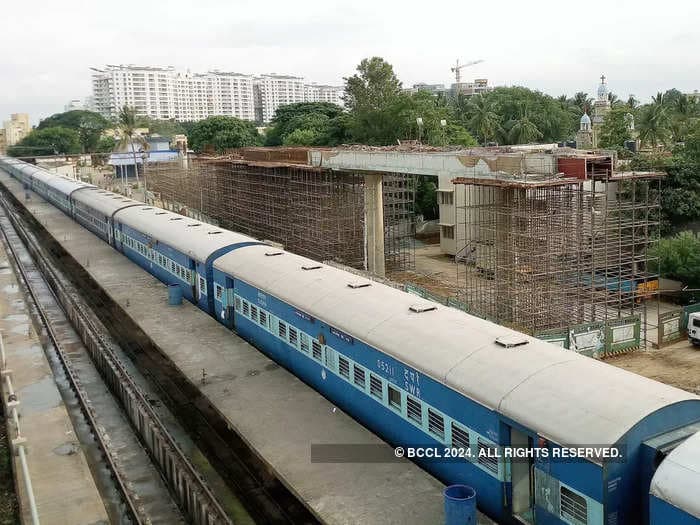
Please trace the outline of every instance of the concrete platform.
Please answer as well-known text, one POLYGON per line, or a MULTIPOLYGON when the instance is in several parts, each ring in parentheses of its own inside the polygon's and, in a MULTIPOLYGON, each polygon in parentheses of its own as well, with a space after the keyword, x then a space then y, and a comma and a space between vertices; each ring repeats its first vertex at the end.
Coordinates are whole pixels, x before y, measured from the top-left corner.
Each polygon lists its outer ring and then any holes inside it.
MULTIPOLYGON (((438 524, 443 522, 442 483, 408 461, 393 463, 311 463, 310 444, 366 445, 384 443, 381 439, 366 429, 319 394, 204 313, 189 303, 174 307, 167 306, 167 287, 34 193, 26 206, 70 255, 79 261, 112 299, 119 304, 192 383, 200 384, 204 369, 207 381, 200 388, 229 424, 266 463, 278 477, 322 522, 332 524, 438 524)), ((4 172, 0 172, 0 182, 24 203, 24 193, 20 184, 4 172)), ((492 523, 481 516, 478 523, 492 523)))
MULTIPOLYGON (((13 386, 20 402, 19 410, 22 433, 26 439, 27 461, 40 520, 44 524, 67 525, 109 523, 108 516, 68 413, 54 379, 40 342, 32 324, 25 301, 2 245, 0 243, 0 322, 7 358, 7 365, 12 371, 13 386)), ((21 515, 24 523, 31 523, 28 501, 18 457, 13 462, 21 515)), ((14 428, 9 435, 15 438, 14 428)))

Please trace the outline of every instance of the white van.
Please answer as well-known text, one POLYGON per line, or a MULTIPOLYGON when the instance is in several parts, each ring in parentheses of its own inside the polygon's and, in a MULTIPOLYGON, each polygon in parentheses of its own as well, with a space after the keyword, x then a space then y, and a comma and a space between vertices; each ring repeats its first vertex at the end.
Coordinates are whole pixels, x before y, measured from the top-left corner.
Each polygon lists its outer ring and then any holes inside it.
POLYGON ((688 320, 688 339, 693 345, 700 346, 700 311, 695 313, 690 313, 688 320))

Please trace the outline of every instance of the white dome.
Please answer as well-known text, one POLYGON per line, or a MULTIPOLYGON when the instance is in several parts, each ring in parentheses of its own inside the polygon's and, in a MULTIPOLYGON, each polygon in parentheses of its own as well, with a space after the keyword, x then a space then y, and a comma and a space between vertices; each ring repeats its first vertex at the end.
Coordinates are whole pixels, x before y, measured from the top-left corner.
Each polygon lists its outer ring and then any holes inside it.
POLYGON ((580 120, 580 124, 586 124, 590 125, 591 124, 591 120, 587 113, 584 113, 580 120))

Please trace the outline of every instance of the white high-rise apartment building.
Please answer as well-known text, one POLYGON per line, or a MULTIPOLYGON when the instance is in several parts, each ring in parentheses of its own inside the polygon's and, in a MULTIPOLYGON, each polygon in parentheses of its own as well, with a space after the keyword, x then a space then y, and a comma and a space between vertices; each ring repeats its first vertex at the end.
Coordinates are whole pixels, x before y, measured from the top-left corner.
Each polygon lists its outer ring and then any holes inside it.
POLYGON ((269 74, 255 78, 254 84, 255 88, 256 106, 258 120, 264 122, 270 122, 279 106, 305 101, 305 85, 304 78, 284 75, 269 74))
POLYGON ((212 71, 202 74, 178 71, 171 67, 144 67, 129 65, 109 65, 102 69, 93 68, 93 97, 95 110, 108 117, 115 116, 124 105, 135 108, 138 114, 156 119, 186 121, 196 121, 215 115, 224 115, 252 121, 270 122, 279 106, 300 102, 331 102, 342 106, 343 87, 309 84, 301 77, 271 74, 257 77, 236 73, 212 71))
POLYGON ((137 114, 157 119, 174 119, 180 121, 195 121, 214 115, 232 116, 246 120, 255 120, 253 93, 253 77, 248 75, 216 71, 199 74, 177 71, 173 68, 143 67, 129 65, 111 66, 101 69, 93 69, 93 93, 96 110, 106 116, 114 116, 125 105, 136 109, 137 114))
POLYGON ((344 105, 343 97, 344 95, 344 87, 340 86, 320 85, 313 83, 305 85, 305 101, 310 102, 327 102, 342 106, 344 105))

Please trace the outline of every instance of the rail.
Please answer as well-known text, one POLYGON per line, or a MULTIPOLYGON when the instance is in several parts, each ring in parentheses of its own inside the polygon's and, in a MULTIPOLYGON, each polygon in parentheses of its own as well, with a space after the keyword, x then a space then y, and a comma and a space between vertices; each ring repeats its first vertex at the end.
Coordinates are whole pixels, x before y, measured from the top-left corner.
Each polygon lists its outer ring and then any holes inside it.
POLYGON ((27 461, 24 444, 27 440, 22 436, 18 410, 19 400, 14 390, 11 378, 12 371, 7 368, 7 362, 2 331, 0 329, 0 377, 4 380, 7 390, 6 406, 8 408, 15 426, 16 438, 11 440, 11 445, 17 452, 20 459, 20 463, 31 515, 31 523, 34 525, 39 525, 40 522, 27 461))

